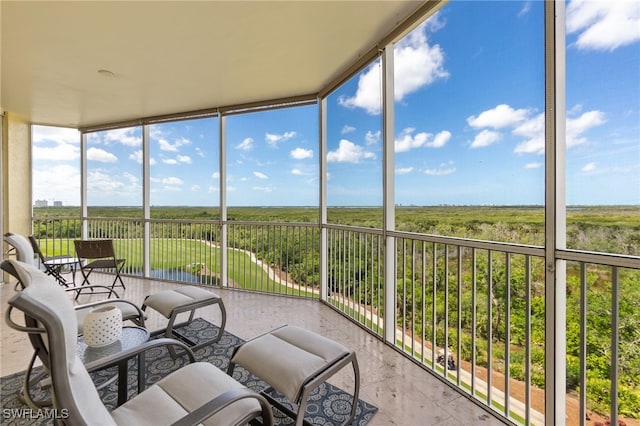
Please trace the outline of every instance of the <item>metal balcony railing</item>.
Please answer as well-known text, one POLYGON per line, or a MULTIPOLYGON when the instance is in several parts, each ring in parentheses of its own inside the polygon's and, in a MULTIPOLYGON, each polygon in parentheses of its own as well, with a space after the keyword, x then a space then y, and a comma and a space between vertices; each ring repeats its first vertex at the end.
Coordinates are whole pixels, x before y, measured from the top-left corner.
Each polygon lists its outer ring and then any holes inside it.
MULTIPOLYGON (((113 238, 118 256, 127 258, 124 274, 203 285, 224 286, 239 290, 320 299, 391 345, 405 356, 505 419, 517 424, 544 424, 545 364, 545 249, 540 247, 419 234, 337 225, 326 225, 326 257, 321 256, 322 234, 319 224, 160 220, 87 218, 85 238, 113 238), (385 253, 393 253, 392 263, 385 259, 385 253), (393 265, 393 275, 388 274, 387 265, 393 265), (385 324, 394 324, 393 330, 385 330, 385 324)), ((640 284, 640 257, 561 250, 555 256, 565 268, 567 287, 566 319, 567 335, 567 390, 578 407, 576 424, 585 424, 587 411, 597 411, 613 419, 635 410, 629 372, 638 365, 636 316, 628 316, 628 312, 640 312, 640 301, 626 296, 640 284), (595 320, 606 327, 608 344, 603 348, 592 344, 595 320), (608 363, 606 377, 590 377, 588 373, 594 362, 608 363)), ((73 218, 34 218, 33 231, 46 255, 73 253, 73 240, 82 237, 82 222, 73 218)))

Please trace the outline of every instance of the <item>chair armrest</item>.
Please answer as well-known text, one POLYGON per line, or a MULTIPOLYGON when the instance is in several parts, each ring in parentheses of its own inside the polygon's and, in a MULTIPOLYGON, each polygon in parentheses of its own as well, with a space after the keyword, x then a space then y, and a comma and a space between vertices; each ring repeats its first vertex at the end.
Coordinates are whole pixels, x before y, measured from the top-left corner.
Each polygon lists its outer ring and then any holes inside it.
POLYGON ((129 305, 134 308, 138 312, 138 316, 141 320, 136 322, 135 319, 133 322, 140 326, 144 327, 144 321, 146 318, 145 312, 136 304, 130 301, 125 299, 116 298, 114 299, 108 299, 86 303, 87 304, 76 305, 74 306, 75 310, 80 310, 102 305, 118 303, 123 303, 129 305))
POLYGON ((227 391, 206 403, 179 420, 173 423, 172 426, 190 426, 200 424, 208 418, 214 415, 226 407, 240 400, 251 398, 256 399, 260 404, 262 411, 262 424, 265 426, 273 426, 273 419, 271 407, 265 398, 261 395, 247 388, 241 388, 227 391))
POLYGON ((87 371, 94 371, 118 365, 121 362, 132 358, 149 350, 157 347, 170 346, 176 346, 185 351, 179 355, 183 355, 186 353, 189 359, 189 363, 195 362, 195 357, 192 350, 184 343, 176 339, 168 338, 161 338, 148 341, 136 347, 100 359, 99 365, 95 365, 87 371))

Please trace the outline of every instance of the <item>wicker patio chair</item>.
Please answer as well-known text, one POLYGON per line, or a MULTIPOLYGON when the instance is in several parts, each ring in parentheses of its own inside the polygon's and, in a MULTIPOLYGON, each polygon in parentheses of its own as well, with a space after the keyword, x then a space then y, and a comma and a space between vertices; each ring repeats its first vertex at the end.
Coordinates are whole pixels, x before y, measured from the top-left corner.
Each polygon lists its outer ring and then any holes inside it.
MULTIPOLYGON (((90 285, 89 278, 92 272, 97 270, 113 272, 115 276, 110 288, 109 297, 113 294, 116 285, 126 289, 120 273, 127 259, 116 258, 113 242, 111 239, 102 239, 100 240, 74 240, 76 256, 79 260, 80 269, 83 279, 83 281, 77 290, 76 300, 82 292, 84 286, 90 285)), ((92 293, 95 290, 91 289, 92 293)))

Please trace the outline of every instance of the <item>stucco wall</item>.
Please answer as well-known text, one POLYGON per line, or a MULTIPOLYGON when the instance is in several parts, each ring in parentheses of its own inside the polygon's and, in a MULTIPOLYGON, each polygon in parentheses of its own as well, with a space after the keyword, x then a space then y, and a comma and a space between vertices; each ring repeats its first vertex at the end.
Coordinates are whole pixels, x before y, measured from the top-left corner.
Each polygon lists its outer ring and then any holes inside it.
POLYGON ((31 128, 30 123, 18 115, 8 112, 5 117, 3 129, 4 133, 2 140, 2 220, 4 232, 12 232, 27 235, 31 234, 31 217, 32 211, 31 188, 31 128))

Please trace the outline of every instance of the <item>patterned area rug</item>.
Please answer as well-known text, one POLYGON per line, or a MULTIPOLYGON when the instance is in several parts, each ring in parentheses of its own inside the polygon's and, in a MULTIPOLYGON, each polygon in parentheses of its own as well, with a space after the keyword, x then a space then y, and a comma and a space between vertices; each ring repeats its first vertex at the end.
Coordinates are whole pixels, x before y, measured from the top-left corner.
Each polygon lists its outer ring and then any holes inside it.
MULTIPOLYGON (((314 425, 333 425, 342 424, 350 415, 352 395, 329 383, 324 383, 311 393, 304 420, 314 425)), ((27 406, 21 402, 18 396, 22 383, 24 373, 22 372, 0 378, 0 394, 2 409, 0 424, 23 425, 52 425, 53 422, 46 411, 29 410, 27 406)), ((156 348, 146 352, 146 383, 151 385, 188 362, 185 356, 173 361, 165 348, 156 348)), ((236 336, 225 331, 219 343, 206 346, 195 352, 196 360, 209 362, 226 371, 233 348, 245 342, 236 336)), ((217 335, 218 327, 198 317, 188 326, 180 330, 180 334, 197 342, 217 335)), ((266 388, 267 384, 237 365, 233 377, 248 387, 260 391, 266 388)), ((359 399, 356 417, 352 425, 366 425, 379 409, 374 406, 359 399)), ((117 383, 111 383, 99 391, 103 401, 110 409, 115 408, 117 400, 117 383)), ((129 398, 133 397, 137 392, 137 364, 132 360, 129 366, 129 398)), ((96 386, 107 382, 116 374, 115 369, 99 371, 92 374, 96 386)), ((274 408, 275 425, 290 425, 295 423, 290 417, 274 408)), ((49 391, 39 389, 31 392, 35 400, 49 399, 49 391)), ((292 405, 283 397, 272 392, 273 396, 286 406, 292 405)))

